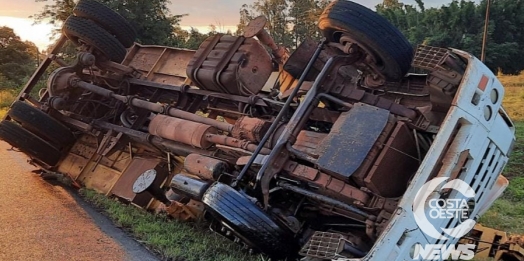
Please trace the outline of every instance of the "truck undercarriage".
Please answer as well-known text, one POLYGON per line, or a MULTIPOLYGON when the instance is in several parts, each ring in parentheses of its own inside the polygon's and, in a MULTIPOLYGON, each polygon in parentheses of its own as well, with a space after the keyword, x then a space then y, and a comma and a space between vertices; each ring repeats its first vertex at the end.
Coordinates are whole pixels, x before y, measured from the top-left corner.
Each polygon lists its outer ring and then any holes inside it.
MULTIPOLYGON (((243 36, 218 35, 208 38, 197 51, 159 46, 132 44, 132 30, 113 30, 126 27, 126 20, 114 13, 108 22, 91 11, 111 12, 93 0, 81 0, 72 16, 64 24, 63 34, 50 54, 30 80, 0 126, 0 137, 28 155, 45 170, 63 173, 81 185, 146 209, 160 209, 181 220, 207 219, 212 230, 257 252, 262 252, 275 259, 304 257, 310 260, 412 260, 415 244, 458 244, 459 238, 443 242, 424 235, 415 221, 413 205, 417 194, 426 182, 436 178, 461 179, 477 192, 466 212, 475 220, 486 211, 509 183, 501 174, 512 148, 515 127, 501 106, 504 88, 489 69, 474 57, 459 50, 420 46, 415 51, 398 30, 372 11, 350 1, 334 1, 321 16, 318 24, 326 39, 320 42, 306 40, 292 53, 275 43, 264 29, 267 20, 261 16, 250 23, 243 36), (62 66, 50 75, 46 89, 34 98, 30 92, 53 61, 62 66), (77 60, 68 65, 58 56, 67 39, 79 46, 77 60), (407 73, 412 69, 422 74, 407 73)), ((519 244, 499 232, 478 226, 460 242, 475 242, 479 255, 501 259, 505 256, 524 260, 519 244)), ((435 197, 463 199, 464 195, 439 187, 435 197)), ((442 228, 452 228, 462 221, 452 218, 438 225, 442 228)))

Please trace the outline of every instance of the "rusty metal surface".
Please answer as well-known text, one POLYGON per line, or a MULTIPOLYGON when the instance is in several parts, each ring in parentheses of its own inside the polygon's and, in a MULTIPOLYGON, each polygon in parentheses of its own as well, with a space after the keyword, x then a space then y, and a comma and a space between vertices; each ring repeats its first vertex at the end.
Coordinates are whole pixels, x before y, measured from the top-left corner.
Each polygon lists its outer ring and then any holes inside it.
POLYGON ((242 117, 237 120, 231 132, 232 136, 238 139, 243 139, 254 142, 260 142, 268 130, 271 124, 270 122, 261 119, 248 117, 242 117))
POLYGON ((431 71, 440 67, 451 53, 449 50, 450 49, 420 45, 417 48, 412 64, 413 67, 429 70, 431 71))
POLYGON ((320 168, 341 179, 347 180, 358 170, 372 149, 378 139, 383 132, 388 122, 390 113, 385 110, 378 109, 375 107, 363 104, 356 104, 354 108, 347 113, 343 113, 339 119, 335 124, 331 132, 320 146, 317 152, 320 156, 318 162, 320 168))
MULTIPOLYGON (((248 97, 243 96, 220 93, 204 90, 196 88, 191 88, 187 89, 182 86, 178 85, 172 85, 159 83, 138 79, 129 79, 130 84, 138 86, 144 86, 164 90, 169 90, 179 92, 183 92, 189 94, 218 98, 229 101, 233 100, 238 102, 249 103, 247 104, 253 103, 248 97)), ((258 106, 268 106, 261 100, 255 100, 254 104, 258 106)), ((109 76, 101 76, 99 77, 110 78, 109 76)))
POLYGON ((472 244, 476 245, 475 259, 483 260, 486 259, 497 261, 511 260, 520 261, 524 261, 524 237, 521 235, 509 235, 505 232, 487 227, 477 224, 470 233, 461 239, 460 239, 459 243, 464 244, 472 244))
POLYGON ((90 161, 77 179, 77 181, 87 187, 95 190, 102 194, 109 194, 110 191, 113 184, 120 178, 121 172, 106 166, 98 164, 94 161, 90 161), (97 171, 92 171, 94 169, 97 171))
MULTIPOLYGON (((286 145, 293 135, 297 135, 306 123, 311 112, 319 103, 317 96, 321 91, 321 86, 328 78, 330 72, 337 71, 344 64, 351 63, 355 59, 349 56, 339 56, 330 59, 316 80, 311 89, 307 94, 283 130, 278 139, 265 164, 263 164, 256 177, 256 183, 259 184, 263 197, 264 205, 267 207, 269 203, 269 188, 271 180, 275 177, 282 168, 290 156, 290 152, 285 149, 286 145)), ((320 53, 324 45, 319 45, 317 51, 308 65, 308 69, 305 70, 301 79, 302 83, 309 72, 320 53)), ((248 163, 243 169, 239 176, 245 174, 250 166, 248 163)), ((294 98, 301 85, 300 83, 290 98, 294 98)), ((285 106, 278 116, 283 117, 285 106)), ((271 127, 277 128, 276 121, 271 127)), ((290 106, 289 98, 285 105, 290 106)), ((256 157, 258 153, 255 153, 252 158, 256 157)))
POLYGON ((68 154, 61 164, 58 166, 58 170, 62 173, 66 173, 75 180, 77 179, 85 168, 96 152, 97 148, 97 138, 89 135, 82 135, 73 146, 70 150, 68 154))
POLYGON ((217 129, 229 132, 233 131, 234 126, 226 122, 217 121, 217 120, 198 115, 174 108, 169 108, 169 110, 167 111, 169 115, 179 118, 204 124, 206 124, 217 128, 217 129))
POLYGON ((321 188, 326 194, 353 204, 364 205, 368 203, 370 196, 362 190, 352 186, 341 180, 334 178, 330 175, 323 173, 316 169, 295 163, 296 162, 290 162, 285 166, 285 170, 292 176, 301 180, 309 182, 321 188))
POLYGON ((335 123, 336 121, 340 116, 341 112, 328 110, 324 108, 315 108, 312 112, 310 116, 310 120, 331 123, 335 123))
MULTIPOLYGON (((126 170, 122 174, 111 189, 110 194, 118 197, 122 199, 130 202, 134 202, 136 195, 133 191, 133 185, 139 176, 146 171, 151 169, 155 169, 160 162, 160 159, 151 159, 135 157, 131 162, 126 170)), ((140 205, 144 207, 148 204, 152 197, 148 195, 143 196, 150 199, 141 200, 140 205)))
POLYGON ((358 186, 365 187, 366 185, 365 180, 370 170, 374 165, 376 159, 381 152, 383 148, 383 144, 385 144, 389 138, 392 132, 396 125, 395 119, 391 116, 383 131, 376 141, 375 145, 371 150, 364 161, 355 173, 353 174, 352 179, 358 186))
POLYGON ((187 67, 187 74, 196 86, 202 89, 224 93, 247 96, 258 93, 262 89, 269 78, 273 70, 270 56, 264 48, 259 42, 251 38, 237 37, 219 34, 204 41, 187 67))
POLYGON ((274 56, 279 63, 285 63, 289 56, 289 54, 285 47, 277 45, 274 40, 266 30, 264 29, 268 21, 266 17, 262 16, 259 16, 250 21, 248 25, 244 29, 244 37, 248 38, 252 38, 256 36, 259 41, 270 48, 274 56))
POLYGON ((343 247, 346 241, 345 237, 341 234, 322 232, 317 231, 311 238, 304 246, 299 253, 303 256, 325 260, 333 260, 345 257, 339 254, 344 250, 343 247))
POLYGON ((190 154, 185 158, 184 165, 185 170, 191 174, 195 175, 203 179, 208 180, 217 180, 224 172, 228 170, 228 165, 223 161, 217 159, 204 156, 197 154, 190 154))
POLYGON ((339 208, 343 210, 354 214, 360 217, 360 221, 366 220, 370 215, 360 209, 346 203, 318 193, 299 187, 290 184, 285 182, 280 182, 282 183, 277 184, 283 189, 291 191, 304 196, 321 202, 331 208, 339 208))
POLYGON ((206 135, 211 134, 216 134, 217 130, 213 127, 206 125, 189 121, 166 116, 158 115, 151 120, 149 127, 149 133, 160 137, 200 148, 207 149, 213 145, 213 144, 206 139, 206 135))
MULTIPOLYGON (((293 52, 288 60, 284 66, 284 70, 294 77, 299 78, 306 67, 308 63, 317 49, 318 43, 310 39, 305 39, 307 40, 303 41, 297 50, 293 52)), ((312 81, 319 74, 324 62, 320 58, 316 61, 313 68, 309 73, 306 78, 308 81, 312 81)), ((323 50, 321 54, 325 52, 323 50)), ((283 92, 286 90, 280 90, 283 92)))
POLYGON ((296 142, 293 144, 293 148, 294 148, 309 155, 314 157, 318 157, 319 155, 317 149, 318 151, 318 146, 323 143, 324 139, 328 136, 328 134, 320 133, 309 131, 301 131, 297 138, 296 142))
MULTIPOLYGON (((318 43, 310 39, 305 39, 297 49, 291 55, 284 66, 284 70, 296 78, 300 77, 310 59, 313 55, 318 44, 318 43)), ((315 63, 313 68, 306 78, 309 81, 314 81, 322 69, 330 58, 342 54, 338 49, 333 47, 328 44, 321 52, 318 59, 315 63)), ((347 64, 337 72, 343 78, 350 80, 358 78, 359 74, 351 64, 347 64)), ((283 93, 286 90, 282 90, 283 93)))
POLYGON ((363 90, 359 90, 353 87, 349 86, 343 86, 338 85, 331 92, 337 96, 346 98, 354 102, 359 102, 378 107, 379 108, 388 110, 392 113, 397 115, 411 119, 415 119, 417 117, 417 113, 413 110, 403 105, 399 104, 392 100, 387 99, 374 94, 369 93, 363 90))
POLYGON ((119 178, 122 172, 127 166, 131 160, 129 154, 121 151, 114 152, 103 156, 95 157, 98 147, 98 139, 90 135, 82 135, 77 141, 70 150, 69 153, 58 167, 58 171, 67 175, 77 182, 85 186, 104 194, 108 195, 112 187, 119 178))
POLYGON ((370 190, 382 196, 392 198, 402 196, 417 168, 418 170, 419 162, 413 134, 403 122, 399 122, 377 159, 364 181, 370 190), (389 176, 393 168, 395 171, 395 179, 389 176))
POLYGON ((141 72, 142 72, 142 78, 153 82, 172 85, 183 85, 187 78, 186 69, 189 62, 195 53, 195 51, 186 49, 173 48, 162 46, 147 46, 136 44, 131 48, 122 64, 133 68, 141 72))
MULTIPOLYGON (((249 152, 253 152, 257 149, 257 145, 251 142, 246 140, 242 140, 231 137, 226 136, 224 135, 206 134, 205 137, 206 141, 211 142, 209 143, 227 146, 235 148, 238 148, 249 151, 249 152)), ((266 148, 263 148, 260 153, 263 154, 267 155, 272 151, 266 148)))
POLYGON ((168 215, 178 220, 187 222, 194 221, 198 221, 201 217, 204 210, 204 206, 201 202, 191 200, 189 203, 185 204, 178 202, 171 202, 173 203, 164 209, 168 215))

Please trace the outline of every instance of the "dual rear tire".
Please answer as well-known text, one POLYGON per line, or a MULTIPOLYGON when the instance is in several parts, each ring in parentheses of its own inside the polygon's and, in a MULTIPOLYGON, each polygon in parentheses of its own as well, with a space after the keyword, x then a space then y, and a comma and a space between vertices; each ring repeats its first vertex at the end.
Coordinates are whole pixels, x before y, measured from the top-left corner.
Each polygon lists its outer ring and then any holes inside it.
POLYGON ((16 101, 12 106, 8 114, 10 120, 5 120, 0 123, 0 138, 30 157, 48 166, 53 166, 57 165, 63 155, 63 151, 69 147, 75 142, 75 138, 71 130, 52 117, 37 108, 30 105, 22 101, 16 101))
POLYGON ((63 34, 77 46, 86 45, 91 47, 96 50, 95 54, 103 54, 107 59, 120 64, 124 59, 126 55, 126 49, 132 46, 137 36, 135 31, 131 25, 121 16, 106 6, 94 0, 80 0, 73 12, 74 15, 70 16, 65 22, 62 29, 63 34))

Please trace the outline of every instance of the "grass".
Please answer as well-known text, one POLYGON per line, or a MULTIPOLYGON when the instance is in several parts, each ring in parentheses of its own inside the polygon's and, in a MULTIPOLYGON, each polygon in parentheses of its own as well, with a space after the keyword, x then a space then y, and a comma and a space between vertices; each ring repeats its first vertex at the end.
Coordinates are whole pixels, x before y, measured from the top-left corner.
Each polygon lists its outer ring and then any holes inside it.
POLYGON ((212 261, 216 260, 233 261, 251 261, 262 260, 262 258, 257 256, 249 256, 247 252, 241 250, 239 246, 212 232, 201 224, 195 223, 185 223, 170 219, 163 215, 153 215, 141 209, 128 205, 124 205, 117 201, 106 197, 91 190, 82 189, 80 192, 83 197, 97 207, 101 209, 113 220, 116 225, 123 228, 145 245, 161 256, 163 260, 184 261, 212 261))
POLYGON ((524 121, 524 110, 522 110, 524 103, 524 72, 519 75, 515 76, 501 75, 497 76, 502 83, 506 90, 506 93, 504 102, 504 106, 506 110, 513 120, 518 121, 524 121))
POLYGON ((9 107, 14 100, 15 100, 16 96, 14 92, 15 91, 7 90, 0 90, 0 118, 3 118, 7 112, 9 107))

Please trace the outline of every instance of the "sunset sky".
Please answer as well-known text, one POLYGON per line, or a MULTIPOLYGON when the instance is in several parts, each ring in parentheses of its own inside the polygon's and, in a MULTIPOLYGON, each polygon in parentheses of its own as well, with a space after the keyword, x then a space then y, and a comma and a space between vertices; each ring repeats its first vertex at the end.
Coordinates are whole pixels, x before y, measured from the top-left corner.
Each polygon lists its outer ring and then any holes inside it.
MULTIPOLYGON (((189 1, 175 0, 171 0, 170 9, 172 14, 190 14, 181 21, 184 28, 194 27, 203 32, 207 31, 210 24, 220 25, 225 31, 236 26, 239 19, 238 12, 243 3, 251 4, 254 0, 195 0, 189 1)), ((33 25, 33 21, 29 17, 42 9, 46 2, 35 2, 35 0, 0 0, 0 26, 8 26, 14 28, 16 33, 24 40, 29 40, 33 42, 43 50, 49 43, 49 34, 53 27, 47 24, 33 25)), ((371 8, 383 0, 355 0, 358 2, 371 8)), ((452 1, 450 0, 426 0, 429 6, 437 6, 452 1)), ((415 0, 405 0, 401 2, 413 4, 415 0)), ((47 1, 52 3, 52 0, 47 1)))

